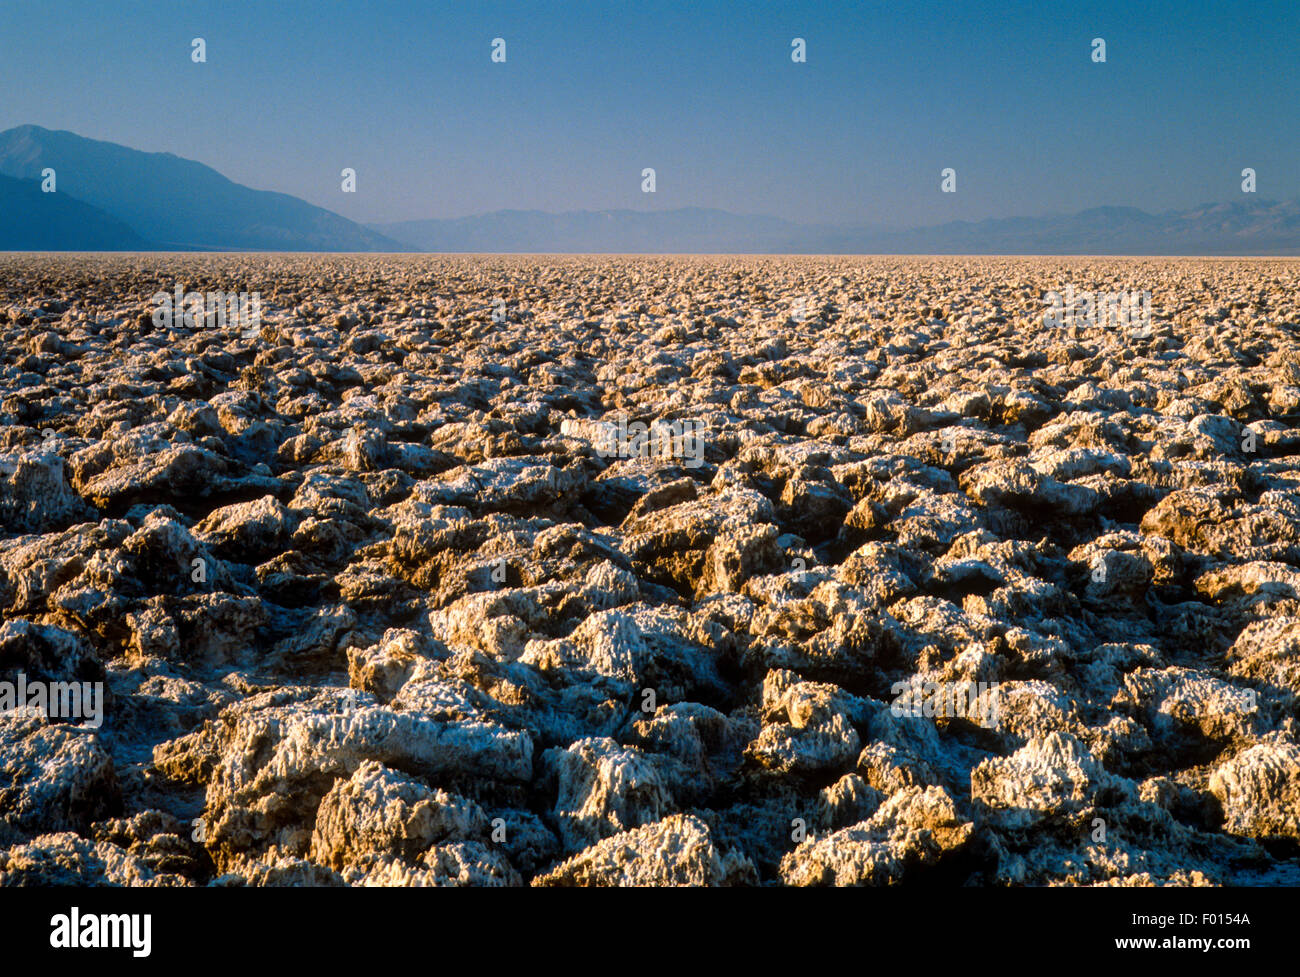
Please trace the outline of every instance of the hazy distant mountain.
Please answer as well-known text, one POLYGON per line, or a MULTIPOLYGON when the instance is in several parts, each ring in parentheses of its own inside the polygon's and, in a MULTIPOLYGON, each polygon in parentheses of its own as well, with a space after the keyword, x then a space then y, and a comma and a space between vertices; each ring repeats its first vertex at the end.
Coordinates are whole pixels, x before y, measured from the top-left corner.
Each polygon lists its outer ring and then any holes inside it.
POLYGON ((1106 254, 1300 255, 1300 202, 1239 201, 1156 215, 1125 207, 1101 207, 1070 215, 947 223, 931 227, 895 230, 857 226, 800 224, 772 217, 739 215, 712 209, 578 211, 558 214, 509 209, 479 216, 363 226, 287 194, 255 190, 236 184, 206 165, 165 153, 147 153, 33 125, 0 132, 0 175, 26 182, 0 189, 0 249, 99 250, 181 249, 186 250, 691 253, 990 254, 1106 254), (31 197, 30 188, 47 166, 56 170, 58 192, 31 197))
POLYGON ((1300 255, 1300 201, 1207 204, 1187 211, 1153 215, 1133 208, 1102 207, 1072 215, 959 222, 898 231, 857 226, 803 225, 769 217, 740 216, 721 211, 696 208, 654 212, 624 210, 549 214, 533 211, 501 211, 474 217, 368 225, 419 250, 480 252, 771 253, 922 254, 1247 254, 1300 255))
POLYGON ((70 251, 147 250, 151 246, 125 224, 95 208, 61 193, 42 193, 39 182, 0 176, 0 251, 70 251))
POLYGON ((1079 254, 1168 255, 1300 255, 1300 200, 1281 202, 1266 201, 1206 204, 1189 210, 1153 215, 1134 208, 1101 207, 1066 216, 987 220, 979 222, 953 222, 929 228, 851 239, 852 250, 863 244, 876 244, 887 253, 1079 254))
POLYGON ((801 250, 813 229, 772 217, 738 215, 714 209, 689 208, 651 212, 626 210, 569 212, 554 214, 537 211, 505 210, 467 218, 423 220, 368 226, 420 250, 443 252, 677 253, 708 253, 787 252, 801 250))
POLYGON ((0 175, 36 181, 47 166, 56 170, 57 192, 44 197, 68 196, 102 210, 158 246, 221 250, 362 251, 402 250, 395 242, 338 215, 286 194, 254 190, 235 183, 207 166, 166 153, 145 153, 112 143, 87 139, 69 132, 48 130, 31 125, 0 132, 0 175))

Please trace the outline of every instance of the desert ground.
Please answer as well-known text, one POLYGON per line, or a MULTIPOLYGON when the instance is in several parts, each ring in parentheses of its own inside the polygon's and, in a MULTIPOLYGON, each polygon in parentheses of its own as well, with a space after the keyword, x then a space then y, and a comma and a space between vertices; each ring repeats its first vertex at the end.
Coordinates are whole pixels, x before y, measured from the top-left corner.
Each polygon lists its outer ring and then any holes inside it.
POLYGON ((1264 885, 1300 883, 1300 259, 125 255, 0 255, 0 688, 102 688, 102 715, 24 708, 15 691, 0 721, 0 885, 1264 885), (158 320, 158 293, 256 293, 257 322, 158 320), (1114 323, 1067 305, 1064 321, 1045 322, 1046 294, 1149 293, 1149 320, 1114 323))

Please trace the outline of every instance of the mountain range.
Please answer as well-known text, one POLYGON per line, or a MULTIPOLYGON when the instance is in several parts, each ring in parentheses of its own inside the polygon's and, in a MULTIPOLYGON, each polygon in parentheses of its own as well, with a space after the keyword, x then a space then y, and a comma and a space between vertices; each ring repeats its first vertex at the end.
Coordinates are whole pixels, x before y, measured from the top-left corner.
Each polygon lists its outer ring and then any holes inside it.
POLYGON ((534 211, 502 211, 475 217, 368 225, 373 229, 425 251, 478 252, 486 251, 583 253, 622 252, 876 254, 955 254, 1300 255, 1300 201, 1207 204, 1184 211, 1153 215, 1135 208, 1100 207, 1069 215, 951 222, 931 227, 894 230, 860 226, 798 224, 771 217, 745 216, 699 208, 654 212, 623 210, 551 214, 534 211))
POLYGON ((1100 207, 1069 215, 960 221, 920 228, 890 229, 857 225, 803 224, 772 217, 696 208, 655 211, 615 210, 549 213, 508 209, 478 216, 363 225, 289 195, 241 186, 204 164, 166 153, 150 153, 27 124, 0 133, 0 250, 172 250, 381 252, 662 253, 1300 255, 1300 200, 1214 203, 1155 215, 1131 207, 1100 207), (43 193, 40 184, 45 170, 55 170, 56 192, 43 193))
MULTIPOLYGON (((46 168, 55 170, 56 190, 46 198, 67 197, 85 204, 126 225, 151 250, 354 251, 404 251, 404 246, 338 215, 286 194, 252 189, 236 183, 203 164, 166 153, 147 153, 112 143, 88 139, 69 132, 53 131, 30 125, 0 132, 0 175, 39 183, 46 168)), ((22 225, 14 226, 6 207, 0 214, 0 240, 25 237, 22 225)), ((103 250, 138 250, 140 245, 124 237, 120 244, 103 250)), ((71 238, 65 250, 81 248, 71 238)))

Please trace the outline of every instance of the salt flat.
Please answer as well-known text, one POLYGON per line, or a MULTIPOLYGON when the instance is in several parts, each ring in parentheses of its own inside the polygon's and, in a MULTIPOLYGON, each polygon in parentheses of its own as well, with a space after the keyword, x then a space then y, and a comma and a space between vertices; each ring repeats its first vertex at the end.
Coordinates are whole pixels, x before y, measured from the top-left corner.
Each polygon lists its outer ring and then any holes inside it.
POLYGON ((102 725, 12 708, 0 718, 0 884, 616 884, 1113 884, 1279 882, 1295 876, 1300 841, 1300 259, 127 255, 0 255, 0 706, 5 683, 104 683, 102 725), (256 295, 255 322, 161 316, 158 295, 256 295))

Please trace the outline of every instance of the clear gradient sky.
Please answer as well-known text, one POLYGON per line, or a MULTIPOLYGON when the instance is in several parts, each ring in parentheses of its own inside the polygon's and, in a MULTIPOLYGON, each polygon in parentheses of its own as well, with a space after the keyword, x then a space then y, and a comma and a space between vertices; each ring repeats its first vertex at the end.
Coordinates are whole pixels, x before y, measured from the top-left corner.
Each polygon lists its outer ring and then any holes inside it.
POLYGON ((703 206, 811 222, 838 221, 909 227, 949 220, 1059 213, 1112 204, 1160 211, 1240 197, 1240 170, 1255 167, 1262 200, 1300 196, 1300 1, 843 3, 481 2, 186 1, 92 2, 0 0, 0 129, 28 123, 199 160, 246 186, 285 191, 363 222, 462 216, 506 208, 550 210, 703 206), (957 169, 958 193, 939 193, 940 169, 957 169), (357 169, 358 193, 341 194, 339 170, 357 169), (207 40, 207 64, 190 62, 192 37, 207 40), (506 38, 507 63, 490 62, 490 41, 506 38), (792 63, 790 42, 806 38, 808 63, 792 63), (642 194, 640 172, 656 168, 657 193, 642 194), (1094 36, 1107 42, 1107 63, 1090 60, 1094 36))

